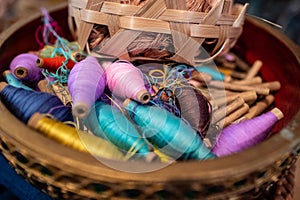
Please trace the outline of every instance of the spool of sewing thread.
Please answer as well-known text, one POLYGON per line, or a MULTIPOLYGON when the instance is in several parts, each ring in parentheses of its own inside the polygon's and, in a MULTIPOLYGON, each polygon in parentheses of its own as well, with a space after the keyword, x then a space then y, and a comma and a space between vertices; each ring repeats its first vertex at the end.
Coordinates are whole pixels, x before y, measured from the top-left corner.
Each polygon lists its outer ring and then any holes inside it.
POLYGON ((104 71, 95 57, 89 56, 87 58, 75 64, 74 68, 70 72, 68 80, 68 85, 69 91, 73 101, 73 105, 72 109, 74 115, 80 118, 83 118, 87 116, 91 107, 95 102, 103 94, 106 84, 106 77, 104 71))
POLYGON ((136 102, 129 99, 126 99, 123 104, 125 109, 129 112, 133 120, 140 128, 144 137, 156 148, 167 155, 175 159, 179 158, 184 160, 191 159, 210 159, 215 158, 215 155, 211 153, 209 149, 206 148, 201 139, 193 128, 185 123, 185 122, 171 113, 165 110, 158 107, 139 104, 136 102))
POLYGON ((90 111, 88 116, 84 119, 84 123, 89 130, 95 135, 108 140, 116 146, 122 151, 128 152, 129 151, 135 152, 142 157, 146 157, 151 155, 149 151, 148 146, 138 132, 133 123, 132 123, 126 118, 124 114, 114 107, 101 101, 97 101, 90 111))
POLYGON ((242 106, 245 102, 241 97, 237 97, 235 100, 228 105, 226 106, 224 106, 218 109, 214 112, 212 114, 212 119, 211 123, 214 124, 218 122, 225 117, 225 116, 230 114, 242 106))
POLYGON ((253 119, 251 118, 255 117, 260 114, 274 102, 274 98, 275 99, 273 95, 269 95, 267 96, 263 99, 260 101, 258 101, 255 105, 250 108, 247 114, 242 117, 244 117, 248 119, 253 119))
POLYGON ((73 116, 70 108, 63 105, 58 97, 47 93, 26 90, 22 88, 17 88, 8 84, 4 82, 0 82, 0 92, 1 100, 12 113, 19 119, 25 123, 27 123, 29 119, 35 112, 39 112, 45 114, 50 114, 54 116, 57 120, 62 121, 73 121, 73 116))
POLYGON ((54 57, 48 58, 43 58, 41 57, 36 60, 36 65, 40 68, 46 69, 51 72, 56 72, 58 68, 59 68, 64 65, 67 69, 71 70, 74 67, 75 63, 74 61, 70 59, 66 62, 66 58, 63 56, 58 56, 54 57))
POLYGON ((231 79, 231 77, 224 74, 210 67, 206 66, 198 66, 200 67, 196 67, 196 70, 200 72, 206 73, 210 75, 213 81, 214 80, 229 82, 231 79))
POLYGON ((41 133, 49 138, 54 140, 64 145, 82 152, 90 153, 95 156, 98 156, 110 159, 124 159, 123 155, 114 145, 109 142, 105 140, 85 132, 78 130, 71 126, 65 124, 54 119, 49 118, 39 113, 34 113, 28 122, 28 126, 41 133))
POLYGON ((10 70, 6 70, 3 72, 3 76, 6 81, 8 84, 18 88, 22 88, 28 90, 33 90, 33 89, 27 86, 20 81, 11 74, 10 70))
POLYGON ((252 86, 240 85, 236 85, 229 83, 218 81, 211 81, 210 83, 209 81, 209 86, 222 89, 222 88, 234 91, 250 91, 254 90, 259 95, 268 95, 270 93, 270 89, 265 87, 257 86, 252 86))
POLYGON ((250 79, 256 76, 263 65, 262 61, 258 60, 254 62, 252 66, 249 70, 245 78, 246 79, 250 79))
POLYGON ((238 119, 249 111, 249 105, 245 103, 244 104, 232 113, 224 118, 224 120, 219 121, 219 122, 215 124, 220 127, 226 127, 236 120, 238 119))
POLYGON ((204 137, 209 127, 211 119, 212 108, 209 102, 201 92, 196 90, 189 86, 185 86, 180 89, 180 94, 176 95, 177 101, 177 106, 178 106, 180 110, 181 118, 183 118, 188 121, 188 122, 194 129, 198 131, 203 135, 200 136, 204 138, 204 137))
POLYGON ((151 97, 150 93, 149 93, 144 84, 143 76, 140 70, 127 61, 118 61, 113 63, 105 68, 105 71, 107 79, 107 83, 110 90, 114 95, 118 97, 123 99, 130 98, 144 104, 149 102, 151 97))
POLYGON ((10 69, 13 75, 18 79, 30 85, 36 85, 38 81, 42 79, 42 76, 41 69, 36 66, 36 61, 38 58, 38 56, 30 53, 22 53, 24 54, 20 54, 13 59, 10 64, 10 69))
POLYGON ((283 118, 283 114, 278 108, 274 108, 274 109, 266 113, 252 119, 247 120, 239 123, 231 125, 222 130, 220 134, 219 134, 212 150, 218 157, 224 156, 236 153, 256 145, 266 139, 270 132, 270 131, 277 121, 283 118))

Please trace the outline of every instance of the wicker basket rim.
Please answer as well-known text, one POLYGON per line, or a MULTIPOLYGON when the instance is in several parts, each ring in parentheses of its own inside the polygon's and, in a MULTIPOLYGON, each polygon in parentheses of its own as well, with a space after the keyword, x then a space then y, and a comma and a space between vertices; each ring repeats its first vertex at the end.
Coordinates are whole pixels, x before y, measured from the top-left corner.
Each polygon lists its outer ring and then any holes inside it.
MULTIPOLYGON (((151 173, 133 174, 130 175, 132 181, 140 181, 159 182, 173 180, 185 181, 188 180, 214 180, 221 176, 239 175, 247 174, 252 168, 261 169, 268 165, 272 164, 276 160, 288 152, 291 152, 300 142, 300 110, 289 124, 293 124, 293 133, 286 127, 277 134, 268 140, 254 147, 234 155, 213 160, 180 162, 171 165, 166 168, 151 173), (262 150, 271 159, 261 156, 256 156, 261 154, 262 150), (293 137, 286 137, 286 132, 291 133, 293 137)), ((105 177, 112 181, 119 180, 127 180, 126 172, 122 172, 111 169, 103 165, 93 157, 80 152, 76 152, 55 142, 51 141, 32 130, 13 116, 1 102, 0 107, 1 115, 6 117, 0 117, 0 130, 1 134, 9 138, 17 144, 20 151, 24 148, 34 157, 38 157, 42 154, 41 162, 50 163, 56 163, 58 168, 63 169, 71 173, 75 173, 80 171, 80 174, 94 179, 105 177), (40 142, 32 146, 33 138, 40 142), (44 149, 46 144, 51 144, 48 149, 44 149), (31 140, 28 140, 28 135, 32 136, 31 140), (14 134, 7 134, 9 132, 14 134)), ((268 30, 275 37, 282 40, 287 47, 293 54, 300 64, 300 53, 299 48, 288 38, 278 30, 275 30, 264 22, 249 16, 245 19, 250 21, 260 28, 268 30)), ((39 18, 42 14, 34 14, 33 16, 19 21, 3 32, 1 35, 0 48, 6 39, 10 37, 12 33, 32 21, 39 18)), ((51 12, 55 10, 64 9, 67 5, 65 2, 48 10, 51 12)), ((121 163, 128 165, 128 167, 138 164, 142 166, 150 164, 141 162, 130 162, 126 163, 121 163)))

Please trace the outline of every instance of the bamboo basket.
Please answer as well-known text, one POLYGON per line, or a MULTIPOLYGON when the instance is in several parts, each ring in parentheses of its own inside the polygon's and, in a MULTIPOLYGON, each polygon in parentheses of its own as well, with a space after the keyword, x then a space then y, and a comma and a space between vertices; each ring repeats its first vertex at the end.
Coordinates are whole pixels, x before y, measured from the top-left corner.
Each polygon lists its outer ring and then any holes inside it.
MULTIPOLYGON (((2 153, 19 174, 42 191, 57 199, 188 199, 292 199, 293 193, 295 163, 300 152, 300 100, 299 80, 300 70, 300 61, 299 48, 280 32, 262 21, 247 16, 243 32, 234 49, 241 57, 250 62, 260 58, 265 64, 260 72, 265 81, 279 80, 284 88, 275 95, 275 104, 284 112, 285 118, 274 127, 272 137, 259 145, 234 155, 207 161, 194 161, 178 162, 156 171, 145 173, 131 173, 115 170, 104 165, 90 155, 75 151, 53 141, 30 129, 10 113, 4 105, 0 102, 0 147, 2 153)), ((1 72, 7 69, 12 58, 18 54, 38 48, 34 36, 34 32, 40 23, 40 13, 18 22, 1 34, 0 47, 0 54, 1 72)), ((70 35, 67 23, 68 13, 66 4, 62 4, 50 10, 51 16, 60 23, 66 35, 70 35)), ((118 165, 128 169, 146 169, 156 164, 133 161, 124 162, 105 160, 112 165, 118 165)))
POLYGON ((187 0, 147 0, 143 1, 89 0, 85 1, 77 0, 69 0, 70 25, 82 48, 86 47, 86 51, 91 51, 101 57, 110 56, 124 59, 132 61, 138 59, 153 59, 151 60, 163 59, 192 64, 205 61, 211 60, 223 51, 227 50, 234 45, 235 41, 241 34, 246 10, 248 5, 242 6, 241 5, 233 7, 232 0, 223 0, 203 1, 197 5, 196 1, 191 0, 189 5, 187 0), (209 54, 204 56, 199 53, 204 51, 209 54), (141 5, 136 2, 142 3, 141 5))

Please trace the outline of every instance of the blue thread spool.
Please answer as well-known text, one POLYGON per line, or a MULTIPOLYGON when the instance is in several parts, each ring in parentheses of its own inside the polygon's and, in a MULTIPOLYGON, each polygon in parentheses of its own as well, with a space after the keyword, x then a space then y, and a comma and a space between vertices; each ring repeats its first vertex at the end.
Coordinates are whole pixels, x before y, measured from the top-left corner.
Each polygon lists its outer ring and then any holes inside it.
POLYGON ((194 129, 186 124, 182 120, 171 113, 165 110, 158 107, 145 105, 141 105, 129 99, 124 101, 124 107, 130 114, 135 123, 140 127, 144 137, 151 143, 155 146, 160 149, 160 151, 174 158, 179 158, 184 160, 191 159, 196 159, 200 160, 205 159, 211 159, 217 157, 206 148, 202 141, 194 129))

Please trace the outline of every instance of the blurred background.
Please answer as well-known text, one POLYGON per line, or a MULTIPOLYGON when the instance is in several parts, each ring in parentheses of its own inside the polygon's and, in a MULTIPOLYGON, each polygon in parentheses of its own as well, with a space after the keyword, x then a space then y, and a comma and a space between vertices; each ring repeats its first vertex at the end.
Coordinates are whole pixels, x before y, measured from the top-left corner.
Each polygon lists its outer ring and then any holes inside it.
MULTIPOLYGON (((281 30, 290 38, 296 43, 300 45, 300 0, 235 0, 235 3, 250 3, 250 6, 248 10, 248 14, 256 16, 264 19, 281 26, 281 30)), ((32 13, 39 12, 40 7, 47 7, 55 5, 61 2, 64 2, 68 0, 0 0, 0 33, 7 28, 13 23, 32 14, 32 13)), ((13 200, 17 198, 12 195, 5 187, 0 185, 0 200, 13 200)), ((300 200, 300 161, 298 161, 298 172, 297 176, 295 192, 294 200, 300 200)))

